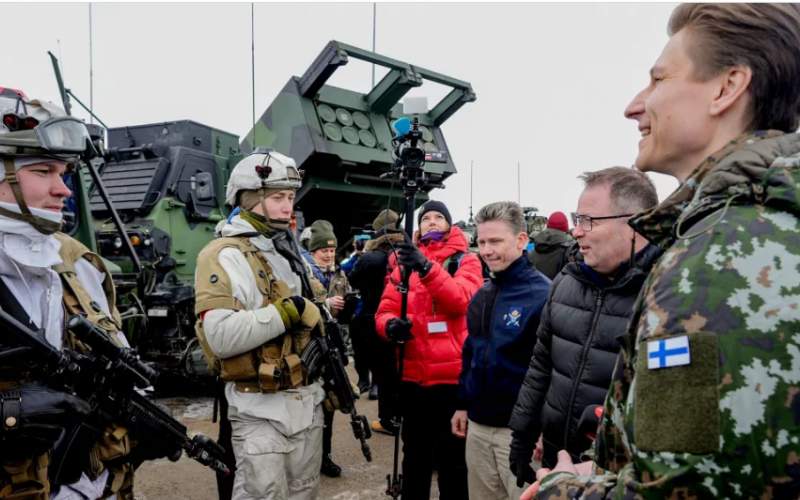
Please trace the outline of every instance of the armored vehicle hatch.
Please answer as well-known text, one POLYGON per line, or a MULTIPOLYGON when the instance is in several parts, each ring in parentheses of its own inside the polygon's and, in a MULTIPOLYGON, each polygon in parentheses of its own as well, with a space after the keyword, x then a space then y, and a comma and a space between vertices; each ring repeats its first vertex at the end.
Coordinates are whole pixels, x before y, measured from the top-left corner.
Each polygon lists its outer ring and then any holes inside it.
MULTIPOLYGON (((213 239, 216 225, 223 217, 225 183, 238 158, 238 136, 191 121, 186 120, 107 129, 109 146, 99 173, 111 203, 124 223, 126 233, 142 266, 142 273, 135 273, 131 257, 125 250, 118 230, 109 220, 109 210, 94 186, 90 193, 89 203, 95 222, 97 247, 101 255, 122 268, 114 277, 121 296, 118 305, 121 311, 140 311, 129 318, 141 318, 138 323, 127 322, 126 333, 144 359, 155 362, 168 375, 203 375, 205 367, 194 336, 194 274, 197 256, 204 246, 213 239)), ((162 374, 162 387, 167 384, 162 374)))
MULTIPOLYGON (((100 173, 112 202, 122 218, 142 260, 153 263, 170 256, 174 259, 175 271, 180 279, 189 283, 193 282, 196 255, 213 236, 214 225, 221 220, 225 186, 234 158, 238 153, 238 136, 191 121, 187 120, 108 129, 109 150, 100 173)), ((101 253, 112 260, 125 260, 127 255, 119 248, 113 228, 101 227, 97 237, 101 253)), ((91 210, 96 219, 107 216, 107 209, 98 193, 92 191, 90 201, 91 210)))

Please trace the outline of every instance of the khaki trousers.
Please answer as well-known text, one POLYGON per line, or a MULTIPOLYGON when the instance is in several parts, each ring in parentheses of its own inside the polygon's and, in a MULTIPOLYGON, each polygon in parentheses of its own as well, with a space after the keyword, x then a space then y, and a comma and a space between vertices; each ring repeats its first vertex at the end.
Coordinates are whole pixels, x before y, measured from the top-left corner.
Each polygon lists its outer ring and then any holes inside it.
POLYGON ((518 500, 524 489, 516 487, 516 479, 509 469, 509 451, 511 440, 511 429, 504 427, 494 427, 482 425, 470 420, 467 427, 466 448, 466 462, 468 470, 468 484, 470 500, 499 500, 503 499, 518 500))
POLYGON ((322 455, 322 440, 323 416, 322 405, 316 405, 312 426, 292 436, 285 436, 272 425, 269 420, 237 420, 231 419, 233 448, 236 459, 236 471, 233 489, 232 500, 252 500, 256 499, 283 500, 313 500, 317 498, 318 493, 322 455))

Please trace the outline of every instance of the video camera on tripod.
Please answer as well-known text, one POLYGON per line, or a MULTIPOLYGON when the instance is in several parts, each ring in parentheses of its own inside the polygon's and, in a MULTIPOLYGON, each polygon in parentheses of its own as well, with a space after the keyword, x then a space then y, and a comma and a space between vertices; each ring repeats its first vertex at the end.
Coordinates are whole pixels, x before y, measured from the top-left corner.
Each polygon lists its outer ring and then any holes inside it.
POLYGON ((397 134, 392 141, 395 145, 394 155, 399 166, 407 168, 423 168, 425 160, 425 152, 419 145, 422 138, 422 133, 419 128, 419 118, 415 117, 411 121, 406 116, 394 121, 392 126, 397 134))
POLYGON ((426 179, 424 168, 426 157, 426 152, 422 147, 423 133, 420 128, 419 115, 427 110, 427 98, 408 98, 404 103, 404 114, 414 115, 412 119, 404 116, 391 123, 395 134, 392 140, 394 147, 393 156, 395 160, 391 174, 399 178, 408 199, 409 193, 415 195, 417 191, 425 187, 426 179))
MULTIPOLYGON (((424 168, 427 153, 421 146, 423 138, 418 115, 427 112, 427 98, 408 98, 404 103, 404 113, 415 115, 412 119, 403 116, 391 123, 395 134, 393 140, 394 150, 393 155, 395 160, 391 174, 398 178, 402 186, 405 203, 404 217, 405 225, 404 229, 409 242, 413 239, 415 200, 417 192, 424 189, 430 184, 424 168)), ((393 464, 392 474, 387 475, 387 485, 386 494, 394 499, 401 497, 403 477, 399 472, 400 431, 395 436, 393 464)), ((408 295, 411 270, 403 267, 400 283, 396 286, 401 295, 400 320, 408 321, 408 295)), ((396 374, 398 387, 402 378, 405 353, 405 340, 394 340, 397 348, 397 367, 396 374)), ((398 429, 402 429, 402 418, 396 415, 395 422, 398 429)), ((397 403, 398 409, 400 404, 399 399, 397 403)))

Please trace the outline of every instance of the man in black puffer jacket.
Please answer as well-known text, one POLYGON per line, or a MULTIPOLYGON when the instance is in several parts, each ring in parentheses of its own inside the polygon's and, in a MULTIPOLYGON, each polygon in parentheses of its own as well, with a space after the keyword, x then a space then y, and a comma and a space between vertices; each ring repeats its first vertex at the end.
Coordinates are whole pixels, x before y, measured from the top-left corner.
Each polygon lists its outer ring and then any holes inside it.
POLYGON ((572 214, 575 235, 582 259, 566 265, 554 280, 542 317, 532 358, 509 423, 512 430, 510 465, 518 483, 533 482, 534 476, 530 463, 536 439, 541 435, 543 446, 542 466, 550 468, 556 466, 558 450, 566 449, 577 463, 582 452, 589 448, 591 440, 577 431, 579 421, 586 407, 602 404, 608 389, 622 338, 636 298, 658 251, 626 224, 629 216, 657 205, 655 186, 644 174, 628 168, 613 167, 581 175, 585 188, 579 199, 577 213, 572 214))

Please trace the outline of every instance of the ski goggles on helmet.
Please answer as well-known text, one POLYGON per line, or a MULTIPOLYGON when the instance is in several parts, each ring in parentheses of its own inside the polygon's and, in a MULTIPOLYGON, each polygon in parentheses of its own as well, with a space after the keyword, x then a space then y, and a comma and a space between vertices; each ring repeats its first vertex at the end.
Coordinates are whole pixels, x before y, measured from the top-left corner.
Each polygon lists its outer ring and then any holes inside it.
POLYGON ((13 114, 5 114, 3 118, 3 123, 11 132, 0 135, 0 145, 15 146, 19 148, 31 148, 42 149, 53 154, 75 154, 84 152, 87 147, 87 141, 92 142, 85 124, 76 118, 63 116, 51 118, 41 123, 30 117, 20 117, 13 114))

